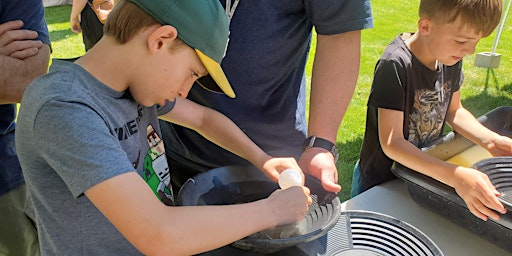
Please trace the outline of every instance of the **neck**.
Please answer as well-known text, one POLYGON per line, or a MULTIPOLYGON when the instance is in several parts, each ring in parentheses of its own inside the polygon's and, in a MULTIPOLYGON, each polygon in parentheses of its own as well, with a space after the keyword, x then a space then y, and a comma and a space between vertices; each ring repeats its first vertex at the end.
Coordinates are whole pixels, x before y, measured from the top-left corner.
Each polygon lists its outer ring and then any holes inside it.
POLYGON ((426 46, 426 42, 424 40, 419 34, 419 32, 415 33, 405 40, 405 43, 409 49, 420 62, 427 67, 432 70, 437 70, 438 68, 438 63, 437 59, 434 58, 426 46))
POLYGON ((128 74, 132 74, 129 69, 131 62, 130 60, 134 53, 133 52, 129 53, 126 50, 130 48, 126 45, 119 45, 111 38, 105 36, 92 48, 87 53, 75 62, 81 66, 97 79, 109 87, 117 91, 124 91, 128 88, 129 80, 128 74))

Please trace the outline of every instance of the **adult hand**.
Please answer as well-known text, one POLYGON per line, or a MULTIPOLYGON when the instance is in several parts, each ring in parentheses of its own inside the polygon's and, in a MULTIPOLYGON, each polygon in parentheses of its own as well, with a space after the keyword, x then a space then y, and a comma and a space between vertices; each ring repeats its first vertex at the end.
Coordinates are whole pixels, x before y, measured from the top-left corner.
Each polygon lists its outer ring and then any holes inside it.
POLYGON ((494 210, 503 214, 506 213, 506 210, 498 199, 499 193, 492 184, 486 174, 474 169, 459 166, 455 171, 455 182, 454 187, 457 193, 465 202, 468 208, 474 215, 483 220, 486 221, 489 217, 498 221, 499 216, 494 210))
POLYGON ((36 31, 21 29, 23 26, 23 22, 20 20, 14 20, 16 21, 11 21, 0 24, 0 55, 8 56, 22 60, 33 56, 37 55, 39 50, 44 44, 40 40, 36 40, 38 35, 36 31))
POLYGON ((309 174, 317 178, 321 181, 323 188, 328 191, 336 193, 340 191, 341 187, 338 183, 338 174, 337 170, 332 153, 326 150, 321 148, 314 147, 308 149, 304 151, 299 161, 299 164, 304 172, 309 174))

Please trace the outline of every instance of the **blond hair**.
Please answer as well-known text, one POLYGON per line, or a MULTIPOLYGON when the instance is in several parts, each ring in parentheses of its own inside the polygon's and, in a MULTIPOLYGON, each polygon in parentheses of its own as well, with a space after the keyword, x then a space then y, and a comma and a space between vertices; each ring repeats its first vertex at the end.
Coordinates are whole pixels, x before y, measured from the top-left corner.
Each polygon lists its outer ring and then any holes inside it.
POLYGON ((419 10, 419 14, 421 18, 429 18, 443 24, 456 22, 455 21, 460 18, 463 24, 473 29, 484 37, 490 35, 500 21, 502 12, 502 0, 421 0, 419 10))

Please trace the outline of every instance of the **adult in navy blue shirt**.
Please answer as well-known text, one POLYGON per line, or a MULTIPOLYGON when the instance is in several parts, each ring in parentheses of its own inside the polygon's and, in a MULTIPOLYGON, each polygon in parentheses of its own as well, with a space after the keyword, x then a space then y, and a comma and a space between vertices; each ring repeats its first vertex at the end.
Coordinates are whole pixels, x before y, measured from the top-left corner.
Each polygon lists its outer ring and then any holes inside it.
POLYGON ((48 29, 44 17, 44 8, 41 0, 0 0, 0 228, 0 255, 39 255, 39 248, 37 238, 37 232, 31 220, 25 213, 28 200, 21 169, 16 154, 14 139, 16 111, 16 103, 20 102, 25 89, 33 79, 47 72, 50 54, 50 42, 48 29))
MULTIPOLYGON (((230 40, 222 66, 237 96, 233 99, 225 95, 203 90, 198 86, 194 86, 187 97, 193 101, 220 111, 231 119, 257 144, 269 154, 275 156, 292 156, 298 159, 302 170, 321 179, 324 189, 335 192, 341 191, 335 161, 337 153, 335 148, 338 128, 352 97, 359 71, 360 56, 361 30, 372 27, 373 21, 369 0, 279 0, 261 0, 257 1, 221 0, 230 19, 230 40), (306 123, 306 86, 305 67, 310 47, 313 27, 317 33, 316 52, 314 61, 309 102, 309 121, 306 123)), ((190 176, 216 167, 248 163, 244 160, 220 148, 189 129, 161 121, 174 189, 178 189, 190 176)))

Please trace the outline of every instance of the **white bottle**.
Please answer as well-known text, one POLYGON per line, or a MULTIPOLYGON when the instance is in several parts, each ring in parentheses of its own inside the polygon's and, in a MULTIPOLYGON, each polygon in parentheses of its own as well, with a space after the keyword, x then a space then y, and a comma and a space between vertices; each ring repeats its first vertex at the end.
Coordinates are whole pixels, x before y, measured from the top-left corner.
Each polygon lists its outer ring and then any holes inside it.
POLYGON ((287 169, 282 172, 281 173, 278 179, 278 183, 281 189, 285 189, 292 186, 302 186, 303 184, 303 180, 300 171, 293 169, 287 169))

